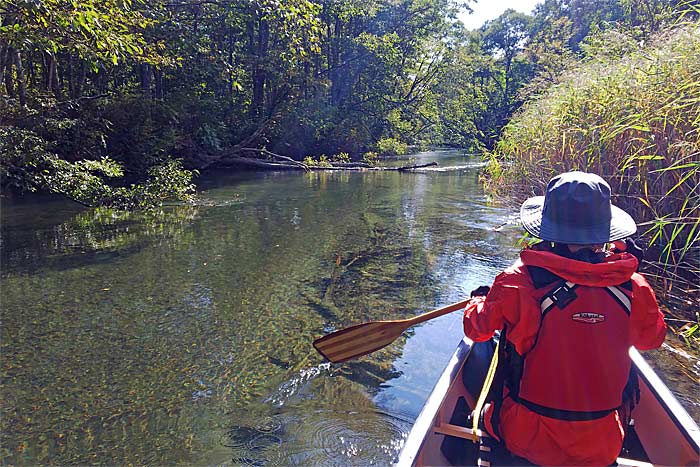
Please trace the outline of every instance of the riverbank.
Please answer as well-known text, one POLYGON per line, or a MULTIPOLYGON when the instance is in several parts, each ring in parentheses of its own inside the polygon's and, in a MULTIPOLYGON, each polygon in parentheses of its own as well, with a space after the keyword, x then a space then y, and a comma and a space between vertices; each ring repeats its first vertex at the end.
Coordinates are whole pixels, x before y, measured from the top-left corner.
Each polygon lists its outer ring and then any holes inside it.
MULTIPOLYGON (((700 28, 695 21, 661 33, 651 43, 641 44, 619 32, 605 36, 604 46, 587 60, 571 66, 548 91, 528 101, 504 129, 503 137, 490 156, 485 178, 487 188, 493 198, 506 199, 516 204, 529 195, 543 194, 546 183, 554 174, 570 170, 583 170, 598 173, 609 182, 615 195, 614 202, 632 215, 639 227, 639 237, 648 248, 643 268, 644 273, 654 281, 658 295, 681 304, 682 320, 691 326, 699 323, 695 312, 700 306, 700 194, 697 188, 700 182, 700 28)), ((688 336, 691 344, 699 348, 697 327, 688 336)))

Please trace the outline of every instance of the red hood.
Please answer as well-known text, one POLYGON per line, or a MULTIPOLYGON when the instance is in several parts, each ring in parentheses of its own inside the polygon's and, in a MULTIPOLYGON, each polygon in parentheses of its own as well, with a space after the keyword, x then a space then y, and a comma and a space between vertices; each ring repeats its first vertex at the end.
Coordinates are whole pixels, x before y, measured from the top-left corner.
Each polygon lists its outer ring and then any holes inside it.
POLYGON ((527 266, 537 266, 546 269, 560 277, 580 285, 602 287, 613 285, 618 285, 629 280, 638 267, 638 261, 634 256, 626 252, 610 255, 601 263, 593 264, 566 258, 551 252, 526 249, 521 252, 520 257, 523 264, 527 266))

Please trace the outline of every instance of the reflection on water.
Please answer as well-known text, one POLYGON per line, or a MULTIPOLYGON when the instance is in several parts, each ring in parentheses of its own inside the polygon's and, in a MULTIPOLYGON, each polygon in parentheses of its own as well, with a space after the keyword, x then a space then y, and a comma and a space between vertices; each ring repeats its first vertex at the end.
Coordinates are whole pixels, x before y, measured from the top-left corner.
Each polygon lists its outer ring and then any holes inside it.
POLYGON ((134 214, 82 209, 50 198, 2 205, 2 307, 0 395, 0 458, 3 464, 28 465, 43 464, 316 465, 386 465, 393 459, 435 380, 461 336, 460 313, 447 315, 410 331, 389 347, 361 360, 340 365, 324 364, 311 345, 314 337, 365 320, 404 318, 461 299, 477 286, 488 282, 515 257, 516 229, 493 229, 508 222, 511 212, 489 206, 478 186, 479 159, 448 152, 419 154, 417 163, 439 160, 440 166, 415 173, 261 173, 225 174, 200 181, 201 201, 195 206, 169 206, 155 212, 134 214))

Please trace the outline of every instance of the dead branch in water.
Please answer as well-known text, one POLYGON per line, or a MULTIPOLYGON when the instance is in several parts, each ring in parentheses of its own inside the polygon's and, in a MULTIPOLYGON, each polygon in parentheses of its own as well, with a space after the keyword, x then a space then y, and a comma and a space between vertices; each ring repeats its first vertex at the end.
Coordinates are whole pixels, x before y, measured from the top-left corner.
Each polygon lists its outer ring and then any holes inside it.
POLYGON ((260 169, 273 170, 293 170, 316 171, 410 171, 416 169, 433 166, 437 166, 437 162, 407 166, 374 167, 367 164, 359 162, 353 163, 337 163, 329 165, 319 166, 311 166, 284 156, 273 153, 265 149, 241 148, 239 152, 253 152, 267 156, 272 159, 267 159, 246 157, 238 155, 232 155, 207 164, 204 168, 208 168, 214 165, 221 167, 233 167, 240 166, 260 169), (277 159, 276 161, 270 160, 277 159))

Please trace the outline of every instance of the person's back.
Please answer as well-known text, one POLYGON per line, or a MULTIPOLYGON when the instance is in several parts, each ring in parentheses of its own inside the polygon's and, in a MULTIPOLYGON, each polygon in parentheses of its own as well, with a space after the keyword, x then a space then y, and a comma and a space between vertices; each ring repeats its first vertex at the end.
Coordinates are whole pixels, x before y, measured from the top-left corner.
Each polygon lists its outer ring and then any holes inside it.
POLYGON ((487 414, 487 429, 502 439, 513 454, 540 465, 610 465, 620 452, 624 431, 617 409, 622 405, 622 394, 628 379, 630 363, 627 353, 630 344, 642 350, 659 347, 665 335, 665 325, 652 290, 642 276, 635 272, 639 263, 633 255, 623 252, 602 252, 602 244, 629 236, 637 230, 634 223, 626 213, 610 205, 608 184, 595 175, 574 172, 554 178, 548 187, 547 197, 532 198, 523 205, 521 216, 526 230, 545 241, 538 247, 522 251, 519 262, 498 276, 486 297, 475 297, 465 309, 464 334, 476 341, 488 340, 496 329, 507 327, 508 354, 510 372, 498 418, 497 430, 493 427, 492 410, 487 414))

